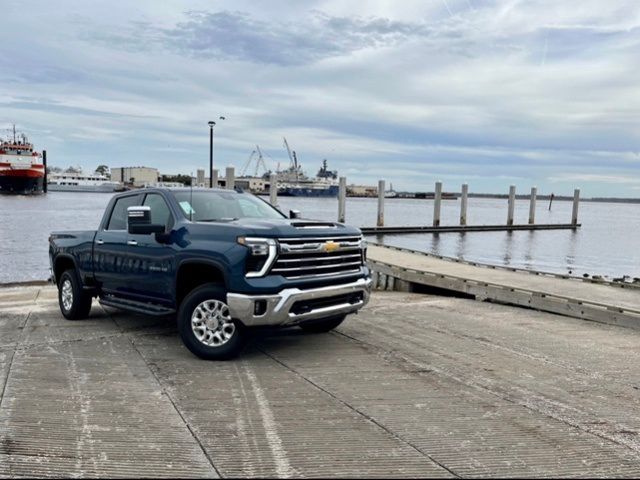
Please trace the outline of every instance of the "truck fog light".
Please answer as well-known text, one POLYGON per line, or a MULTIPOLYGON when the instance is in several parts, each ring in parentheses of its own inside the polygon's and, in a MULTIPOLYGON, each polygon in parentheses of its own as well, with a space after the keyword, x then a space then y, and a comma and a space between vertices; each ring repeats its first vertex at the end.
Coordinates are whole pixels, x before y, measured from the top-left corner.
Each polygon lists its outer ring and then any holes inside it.
POLYGON ((256 300, 254 303, 254 315, 256 316, 260 316, 266 314, 267 304, 266 300, 256 300))

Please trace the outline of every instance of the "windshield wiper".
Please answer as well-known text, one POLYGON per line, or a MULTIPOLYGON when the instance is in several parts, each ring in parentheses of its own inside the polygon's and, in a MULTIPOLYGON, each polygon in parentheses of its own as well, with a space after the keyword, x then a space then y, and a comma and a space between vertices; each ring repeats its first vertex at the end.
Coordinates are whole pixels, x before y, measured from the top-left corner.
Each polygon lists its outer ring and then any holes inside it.
POLYGON ((207 219, 202 219, 196 220, 199 222, 229 222, 239 220, 239 218, 225 217, 221 218, 207 219))

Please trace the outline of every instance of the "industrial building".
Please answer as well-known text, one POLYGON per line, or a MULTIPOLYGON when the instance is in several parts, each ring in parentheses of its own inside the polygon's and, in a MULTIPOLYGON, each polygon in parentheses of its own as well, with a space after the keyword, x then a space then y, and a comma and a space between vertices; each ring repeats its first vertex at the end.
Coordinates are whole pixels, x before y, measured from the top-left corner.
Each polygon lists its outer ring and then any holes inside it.
POLYGON ((111 176, 112 180, 121 182, 126 185, 137 187, 142 187, 146 185, 158 183, 159 179, 159 173, 157 169, 143 166, 137 166, 135 167, 116 167, 111 169, 111 176))

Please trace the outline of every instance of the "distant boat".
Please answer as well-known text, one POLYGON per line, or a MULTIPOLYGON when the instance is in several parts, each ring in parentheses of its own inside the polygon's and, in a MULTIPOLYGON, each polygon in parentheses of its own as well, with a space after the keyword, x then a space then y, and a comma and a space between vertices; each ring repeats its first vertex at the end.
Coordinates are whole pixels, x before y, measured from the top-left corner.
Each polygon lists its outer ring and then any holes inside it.
POLYGON ((390 188, 384 192, 384 198, 395 198, 399 195, 397 193, 393 188, 392 183, 390 183, 390 188))
POLYGON ((278 184, 277 185, 279 195, 284 196, 309 197, 337 197, 339 192, 339 187, 337 179, 338 175, 337 171, 328 169, 326 158, 323 162, 321 167, 314 178, 307 177, 297 159, 295 151, 290 152, 285 139, 285 144, 290 154, 291 162, 290 167, 283 171, 276 172, 278 184))
POLYGON ((42 193, 45 172, 45 168, 42 162, 42 155, 34 150, 32 145, 24 134, 16 134, 16 129, 14 124, 12 138, 6 139, 0 139, 0 191, 7 193, 25 194, 42 193))
POLYGON ((116 181, 112 181, 107 177, 99 172, 95 172, 91 174, 84 174, 82 171, 68 170, 61 173, 51 173, 49 176, 48 187, 48 191, 63 191, 86 192, 100 192, 109 193, 125 189, 121 183, 116 181))

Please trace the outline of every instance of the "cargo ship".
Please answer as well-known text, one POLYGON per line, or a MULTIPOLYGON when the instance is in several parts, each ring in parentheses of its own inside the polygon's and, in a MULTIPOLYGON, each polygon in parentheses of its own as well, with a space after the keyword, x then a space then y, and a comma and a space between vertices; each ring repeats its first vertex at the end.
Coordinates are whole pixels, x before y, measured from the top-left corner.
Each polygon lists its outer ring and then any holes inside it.
POLYGON ((286 139, 284 139, 284 144, 290 159, 290 165, 288 169, 277 172, 278 188, 278 194, 284 196, 323 197, 334 197, 338 196, 339 189, 338 180, 338 172, 329 170, 327 166, 327 159, 323 160, 322 166, 317 173, 315 178, 311 178, 307 177, 298 161, 296 153, 290 149, 286 139))
POLYGON ((42 194, 45 174, 45 167, 42 160, 42 155, 34 150, 33 146, 24 134, 17 134, 14 124, 12 131, 12 136, 7 139, 0 139, 0 192, 4 193, 27 194, 42 194))

